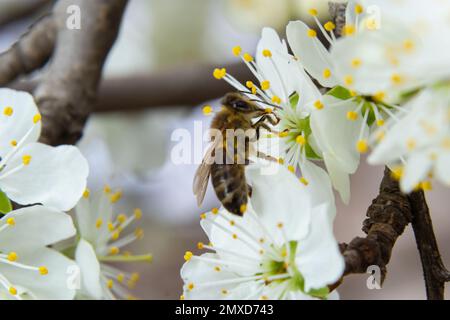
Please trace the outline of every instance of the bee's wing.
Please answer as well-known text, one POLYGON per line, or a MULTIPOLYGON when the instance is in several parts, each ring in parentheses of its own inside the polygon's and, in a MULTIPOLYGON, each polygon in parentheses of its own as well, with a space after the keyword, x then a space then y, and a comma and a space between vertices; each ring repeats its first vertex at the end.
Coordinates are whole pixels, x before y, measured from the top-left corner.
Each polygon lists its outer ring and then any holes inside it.
POLYGON ((220 145, 220 139, 215 139, 210 145, 202 161, 195 174, 193 184, 193 192, 197 199, 198 207, 202 204, 207 188, 209 180, 210 175, 211 165, 213 163, 214 151, 220 145))

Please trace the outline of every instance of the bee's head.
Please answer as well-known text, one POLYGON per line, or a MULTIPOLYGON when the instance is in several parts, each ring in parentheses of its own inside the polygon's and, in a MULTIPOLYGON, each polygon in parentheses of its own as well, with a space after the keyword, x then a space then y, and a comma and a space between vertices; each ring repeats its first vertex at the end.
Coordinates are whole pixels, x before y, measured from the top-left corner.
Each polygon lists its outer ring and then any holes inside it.
POLYGON ((241 94, 236 92, 226 94, 222 100, 222 104, 227 108, 229 108, 237 112, 246 114, 251 117, 255 117, 264 114, 265 110, 260 108, 259 106, 251 101, 241 94))

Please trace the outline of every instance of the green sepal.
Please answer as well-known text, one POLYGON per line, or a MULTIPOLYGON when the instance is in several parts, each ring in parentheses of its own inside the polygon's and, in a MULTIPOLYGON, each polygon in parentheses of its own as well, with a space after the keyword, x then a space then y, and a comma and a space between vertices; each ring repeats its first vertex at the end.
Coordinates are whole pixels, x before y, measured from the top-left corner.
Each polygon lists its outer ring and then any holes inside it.
POLYGON ((332 96, 341 100, 347 100, 353 97, 350 91, 347 89, 341 86, 336 86, 327 92, 326 95, 328 95, 332 96))
POLYGON ((0 191, 0 213, 2 214, 6 214, 12 211, 13 210, 11 202, 4 192, 0 191))

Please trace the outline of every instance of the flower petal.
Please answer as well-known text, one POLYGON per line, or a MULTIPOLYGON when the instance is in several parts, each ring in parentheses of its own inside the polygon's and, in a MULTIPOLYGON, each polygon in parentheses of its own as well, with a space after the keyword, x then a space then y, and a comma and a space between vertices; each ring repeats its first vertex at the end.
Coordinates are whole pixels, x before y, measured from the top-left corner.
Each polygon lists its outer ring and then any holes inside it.
POLYGON ((0 135, 3 139, 0 139, 0 156, 3 160, 7 154, 15 148, 12 143, 13 141, 18 142, 28 134, 27 138, 21 143, 24 144, 37 141, 40 135, 41 127, 41 122, 37 121, 34 123, 33 119, 38 120, 34 117, 39 114, 37 107, 32 96, 29 93, 3 88, 0 91, 0 107, 3 107, 0 111, 0 135))
POLYGON ((65 146, 53 147, 38 143, 30 143, 24 147, 14 156, 8 162, 2 176, 0 176, 0 188, 14 201, 21 204, 30 204, 39 203, 65 211, 69 210, 74 207, 85 190, 88 173, 88 165, 86 160, 77 148, 73 146, 65 146), (23 164, 23 156, 31 156, 28 166, 23 164), (19 166, 24 166, 19 170, 12 173, 9 172, 19 166))
POLYGON ((409 157, 408 158, 404 168, 404 173, 401 179, 400 184, 401 190, 406 193, 411 192, 420 182, 426 178, 429 171, 432 165, 432 160, 428 153, 417 152, 409 157))
POLYGON ((332 106, 335 104, 342 104, 343 100, 338 99, 331 96, 324 96, 323 103, 326 105, 324 109, 313 112, 311 116, 311 127, 316 143, 323 153, 329 153, 337 161, 342 169, 351 174, 355 172, 359 164, 359 160, 360 156, 356 148, 356 144, 358 140, 359 133, 362 126, 362 117, 354 121, 347 120, 347 112, 355 110, 358 106, 354 101, 347 101, 344 105, 332 106))
POLYGON ((307 292, 313 289, 319 289, 336 282, 342 276, 345 266, 344 260, 340 252, 338 244, 333 234, 333 219, 329 212, 329 208, 326 204, 315 208, 312 214, 311 229, 309 236, 298 243, 297 253, 295 261, 300 272, 303 276, 305 280, 305 291, 307 292))
POLYGON ((281 235, 277 227, 280 223, 285 226, 284 231, 288 240, 297 240, 302 238, 308 233, 311 213, 311 196, 305 189, 302 184, 295 175, 290 172, 286 167, 279 165, 275 173, 265 175, 261 174, 259 166, 248 166, 246 170, 247 177, 252 187, 252 194, 251 201, 256 212, 268 230, 272 230, 272 236, 280 241, 281 235))
POLYGON ((62 212, 39 205, 37 205, 12 211, 2 218, 0 221, 1 226, 5 225, 10 218, 14 219, 15 224, 11 225, 0 232, 0 251, 6 252, 13 251, 30 250, 30 249, 42 247, 53 244, 62 240, 67 239, 75 235, 76 231, 70 216, 62 212))
POLYGON ((301 21, 290 21, 287 27, 286 32, 289 45, 297 58, 299 58, 301 63, 311 76, 317 80, 322 86, 331 88, 338 84, 334 74, 332 73, 334 69, 330 55, 327 50, 317 38, 308 36, 308 26, 301 21), (329 70, 332 74, 326 77, 324 77, 324 71, 329 70))
POLYGON ((76 249, 75 258, 78 265, 80 269, 81 275, 81 293, 93 299, 101 299, 103 296, 103 291, 101 286, 100 277, 100 264, 93 248, 86 240, 80 239, 76 249))
POLYGON ((339 165, 339 161, 330 154, 324 152, 323 157, 329 175, 331 180, 334 187, 339 193, 342 200, 344 204, 348 204, 350 200, 350 183, 349 174, 344 171, 339 165))
POLYGON ((60 253, 54 250, 42 247, 30 250, 18 251, 20 259, 19 263, 37 267, 45 266, 48 270, 48 274, 42 275, 36 270, 26 270, 10 265, 4 263, 0 264, 0 273, 4 276, 14 285, 18 285, 28 291, 33 298, 41 300, 72 300, 75 294, 75 289, 70 286, 68 282, 71 270, 77 267, 75 263, 60 253))
POLYGON ((264 28, 262 31, 262 36, 257 47, 257 60, 256 58, 259 73, 264 77, 264 79, 270 81, 270 92, 279 97, 284 101, 288 101, 289 96, 294 90, 294 84, 291 78, 288 49, 286 43, 281 41, 276 31, 271 28, 264 28), (263 55, 263 50, 270 50, 272 55, 270 58, 263 55))
MULTIPOLYGON (((184 282, 183 291, 184 299, 195 300, 203 299, 207 300, 222 299, 242 299, 251 292, 255 290, 256 282, 248 282, 222 283, 225 281, 239 278, 239 276, 222 268, 217 270, 215 265, 201 260, 191 259, 183 265, 181 272, 181 276, 184 282), (239 286, 245 285, 246 291, 242 290, 239 286)), ((216 254, 210 253, 206 253, 200 256, 201 258, 212 259, 216 259, 221 258, 216 254)))

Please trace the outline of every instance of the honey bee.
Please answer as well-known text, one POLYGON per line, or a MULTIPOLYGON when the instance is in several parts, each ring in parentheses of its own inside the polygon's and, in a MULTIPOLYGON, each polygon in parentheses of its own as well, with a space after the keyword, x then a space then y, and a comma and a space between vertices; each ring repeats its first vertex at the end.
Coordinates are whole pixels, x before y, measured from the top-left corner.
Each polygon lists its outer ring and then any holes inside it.
MULTIPOLYGON (((218 138, 211 136, 212 142, 195 174, 193 185, 193 192, 197 199, 197 204, 200 206, 204 198, 210 176, 215 193, 222 204, 228 211, 234 214, 242 216, 246 210, 248 201, 248 196, 251 196, 251 187, 247 184, 245 176, 245 165, 250 163, 248 159, 252 142, 248 136, 245 137, 244 148, 239 148, 234 137, 231 141, 227 141, 227 131, 231 130, 235 131, 240 129, 244 131, 253 129, 257 140, 259 137, 261 128, 272 131, 268 124, 276 125, 279 121, 270 108, 263 109, 251 100, 239 93, 229 93, 221 101, 223 106, 221 111, 216 114, 212 121, 211 128, 221 133, 218 138), (230 150, 233 150, 233 156, 230 156, 230 150), (252 122, 259 118, 255 123, 252 122)), ((275 160, 271 157, 258 152, 256 156, 271 160, 275 160)))

